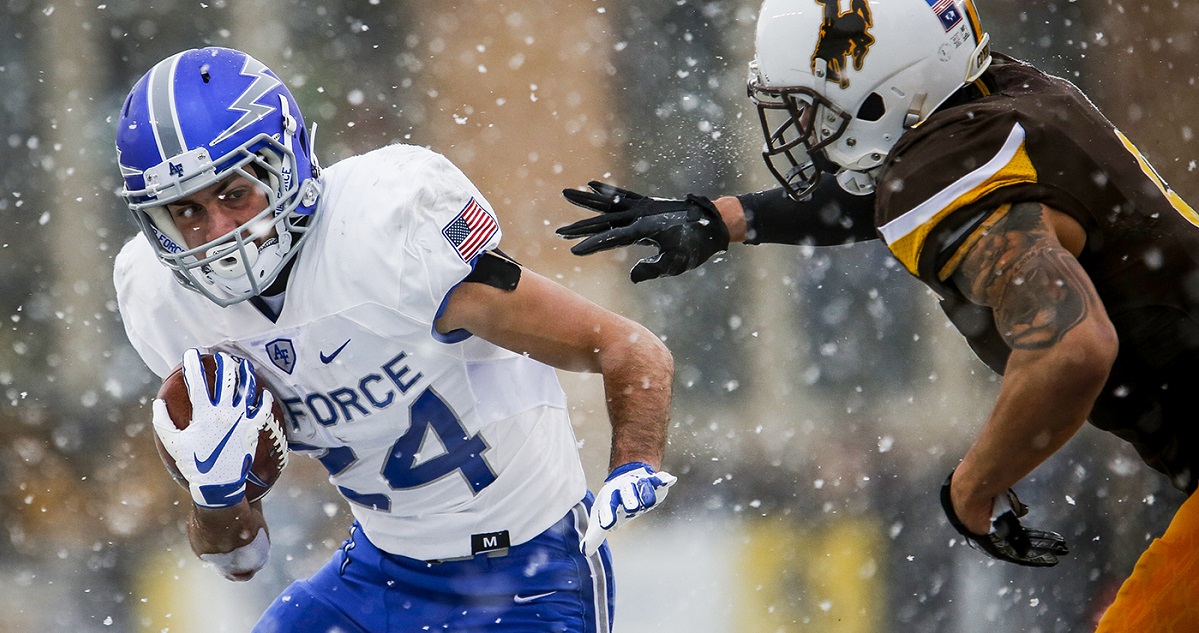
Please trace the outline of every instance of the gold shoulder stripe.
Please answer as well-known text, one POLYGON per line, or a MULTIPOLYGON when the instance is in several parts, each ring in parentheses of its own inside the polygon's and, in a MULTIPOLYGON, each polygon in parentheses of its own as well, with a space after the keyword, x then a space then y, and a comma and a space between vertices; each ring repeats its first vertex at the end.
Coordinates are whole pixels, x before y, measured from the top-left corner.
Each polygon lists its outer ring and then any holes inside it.
POLYGON ((917 265, 926 238, 933 228, 949 214, 976 201, 995 190, 1018 183, 1037 182, 1037 175, 1025 148, 1025 130, 1017 123, 996 155, 985 164, 949 185, 924 202, 881 227, 879 231, 892 253, 913 274, 917 274, 917 265))
POLYGON ((954 273, 972 246, 995 224, 1007 215, 1011 208, 1011 204, 1003 204, 994 212, 979 226, 972 231, 937 274, 938 280, 943 281, 954 273))

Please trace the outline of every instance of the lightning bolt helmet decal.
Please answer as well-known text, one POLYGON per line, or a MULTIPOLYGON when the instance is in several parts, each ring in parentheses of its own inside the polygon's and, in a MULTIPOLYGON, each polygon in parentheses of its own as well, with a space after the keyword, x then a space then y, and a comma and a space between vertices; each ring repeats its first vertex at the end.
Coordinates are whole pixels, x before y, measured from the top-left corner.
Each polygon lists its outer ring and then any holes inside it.
POLYGON ((243 130, 277 110, 274 105, 259 103, 262 98, 282 83, 265 65, 252 57, 247 56, 240 74, 255 79, 245 90, 227 109, 231 111, 239 111, 243 113, 240 118, 210 142, 214 146, 243 130))

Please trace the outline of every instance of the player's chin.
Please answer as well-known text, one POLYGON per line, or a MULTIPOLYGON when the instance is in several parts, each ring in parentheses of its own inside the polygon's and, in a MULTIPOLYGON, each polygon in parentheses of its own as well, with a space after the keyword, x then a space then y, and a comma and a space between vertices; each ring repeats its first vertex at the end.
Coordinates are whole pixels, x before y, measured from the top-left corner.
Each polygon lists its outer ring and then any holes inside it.
POLYGON ((249 570, 247 571, 228 572, 224 574, 227 580, 237 582, 246 582, 250 580, 254 577, 258 570, 249 570))

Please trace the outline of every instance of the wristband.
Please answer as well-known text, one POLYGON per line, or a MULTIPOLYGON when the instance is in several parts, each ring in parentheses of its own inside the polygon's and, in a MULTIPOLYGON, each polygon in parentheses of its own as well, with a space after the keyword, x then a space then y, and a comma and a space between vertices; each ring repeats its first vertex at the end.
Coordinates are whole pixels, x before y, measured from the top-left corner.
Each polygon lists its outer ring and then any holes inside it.
POLYGON ((199 555, 200 559, 215 566, 227 579, 237 581, 249 580, 244 575, 254 573, 263 568, 269 560, 270 548, 270 541, 264 528, 260 528, 254 540, 247 544, 225 553, 212 553, 199 555))

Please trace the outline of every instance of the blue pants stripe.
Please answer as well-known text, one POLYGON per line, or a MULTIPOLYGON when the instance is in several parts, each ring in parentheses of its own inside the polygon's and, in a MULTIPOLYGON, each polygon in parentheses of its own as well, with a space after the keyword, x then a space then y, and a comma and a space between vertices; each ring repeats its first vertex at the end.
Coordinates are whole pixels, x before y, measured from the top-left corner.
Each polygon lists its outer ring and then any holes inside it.
MULTIPOLYGON (((614 580, 612 576, 610 551, 609 553, 606 541, 598 552, 586 558, 591 578, 590 591, 594 606, 597 633, 610 633, 612 618, 612 605, 614 601, 614 580)), ((587 503, 581 503, 575 506, 568 516, 572 519, 577 538, 581 541, 588 525, 591 496, 589 492, 587 503)))

